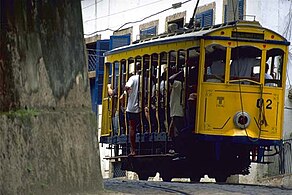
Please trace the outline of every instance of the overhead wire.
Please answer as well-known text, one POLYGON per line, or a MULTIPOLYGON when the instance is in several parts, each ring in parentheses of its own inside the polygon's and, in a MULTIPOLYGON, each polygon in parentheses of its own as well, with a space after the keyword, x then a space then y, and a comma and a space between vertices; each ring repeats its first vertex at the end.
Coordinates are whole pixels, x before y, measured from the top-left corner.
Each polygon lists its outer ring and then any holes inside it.
POLYGON ((83 21, 85 22, 83 23, 91 22, 89 21, 94 21, 102 18, 106 18, 110 16, 112 16, 123 13, 133 10, 135 10, 139 8, 145 7, 162 1, 164 0, 159 0, 154 2, 153 2, 139 6, 132 8, 128 9, 118 12, 117 12, 110 14, 106 15, 91 19, 83 21))
MULTIPOLYGON (((170 7, 165 9, 158 12, 145 17, 139 20, 134 21, 130 22, 127 22, 125 23, 115 30, 111 29, 112 28, 107 28, 102 30, 98 30, 88 34, 85 34, 83 35, 90 36, 99 32, 103 32, 108 30, 111 31, 115 32, 120 30, 125 26, 129 24, 133 24, 136 23, 141 22, 149 18, 162 13, 169 10, 178 8, 174 5, 178 5, 176 4, 174 4, 170 7)), ((180 4, 180 6, 188 2, 193 1, 191 0, 187 0, 178 4, 180 4)))
POLYGON ((95 5, 98 5, 96 4, 102 2, 102 0, 99 1, 84 7, 81 9, 85 9, 91 7, 95 5))

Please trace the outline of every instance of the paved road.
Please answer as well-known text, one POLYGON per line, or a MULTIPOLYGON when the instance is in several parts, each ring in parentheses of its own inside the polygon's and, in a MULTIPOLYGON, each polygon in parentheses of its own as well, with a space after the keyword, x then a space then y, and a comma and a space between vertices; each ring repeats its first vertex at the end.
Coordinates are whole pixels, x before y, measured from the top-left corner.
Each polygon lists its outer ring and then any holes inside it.
POLYGON ((124 178, 117 178, 113 179, 104 179, 104 186, 106 190, 105 194, 140 194, 138 195, 149 194, 163 195, 172 194, 180 194, 184 195, 199 194, 205 195, 212 194, 228 195, 232 194, 239 195, 276 195, 292 195, 292 190, 278 188, 265 186, 250 185, 236 184, 227 184, 205 183, 199 183, 177 182, 148 181, 129 180, 124 178))

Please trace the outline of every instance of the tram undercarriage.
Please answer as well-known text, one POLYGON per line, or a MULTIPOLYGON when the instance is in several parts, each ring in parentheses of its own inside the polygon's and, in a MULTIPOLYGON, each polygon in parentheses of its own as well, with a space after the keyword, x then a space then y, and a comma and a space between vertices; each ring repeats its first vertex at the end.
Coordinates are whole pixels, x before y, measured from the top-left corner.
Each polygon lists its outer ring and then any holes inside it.
POLYGON ((215 178, 217 182, 225 182, 228 176, 237 174, 248 175, 251 162, 256 159, 258 163, 264 159, 260 154, 261 152, 255 153, 254 150, 259 147, 237 143, 232 143, 232 139, 222 138, 220 142, 215 142, 211 140, 204 140, 194 134, 189 134, 181 138, 183 142, 183 154, 169 153, 173 145, 173 141, 165 133, 149 134, 138 134, 136 138, 138 149, 138 155, 134 156, 128 156, 130 144, 127 141, 127 137, 117 137, 113 140, 120 144, 114 145, 115 153, 113 159, 120 159, 122 166, 122 170, 132 171, 137 173, 140 180, 146 180, 150 177, 154 177, 158 171, 163 181, 171 181, 172 178, 189 178, 193 182, 199 182, 201 178, 207 175, 211 178, 215 178))

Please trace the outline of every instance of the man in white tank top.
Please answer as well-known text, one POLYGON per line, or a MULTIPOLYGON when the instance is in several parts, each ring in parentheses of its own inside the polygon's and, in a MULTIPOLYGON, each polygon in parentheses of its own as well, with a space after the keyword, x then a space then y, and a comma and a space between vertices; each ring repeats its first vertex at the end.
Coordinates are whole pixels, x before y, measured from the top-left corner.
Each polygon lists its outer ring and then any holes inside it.
POLYGON ((140 124, 140 115, 141 109, 139 106, 139 96, 138 98, 139 90, 139 77, 141 77, 138 74, 131 76, 128 80, 125 86, 125 89, 128 95, 128 102, 126 110, 127 116, 129 123, 130 142, 131 146, 131 153, 128 155, 134 156, 132 155, 136 155, 136 142, 135 144, 136 130, 137 128, 140 124))

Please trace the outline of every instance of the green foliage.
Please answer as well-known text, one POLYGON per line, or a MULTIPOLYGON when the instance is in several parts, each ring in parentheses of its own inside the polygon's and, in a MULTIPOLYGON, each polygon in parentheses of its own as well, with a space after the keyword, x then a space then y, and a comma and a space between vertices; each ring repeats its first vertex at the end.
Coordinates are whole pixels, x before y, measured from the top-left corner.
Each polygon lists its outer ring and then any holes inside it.
POLYGON ((7 115, 8 117, 12 117, 25 118, 34 116, 35 117, 39 115, 39 112, 37 110, 33 109, 21 109, 13 111, 5 112, 0 113, 0 115, 7 115))

